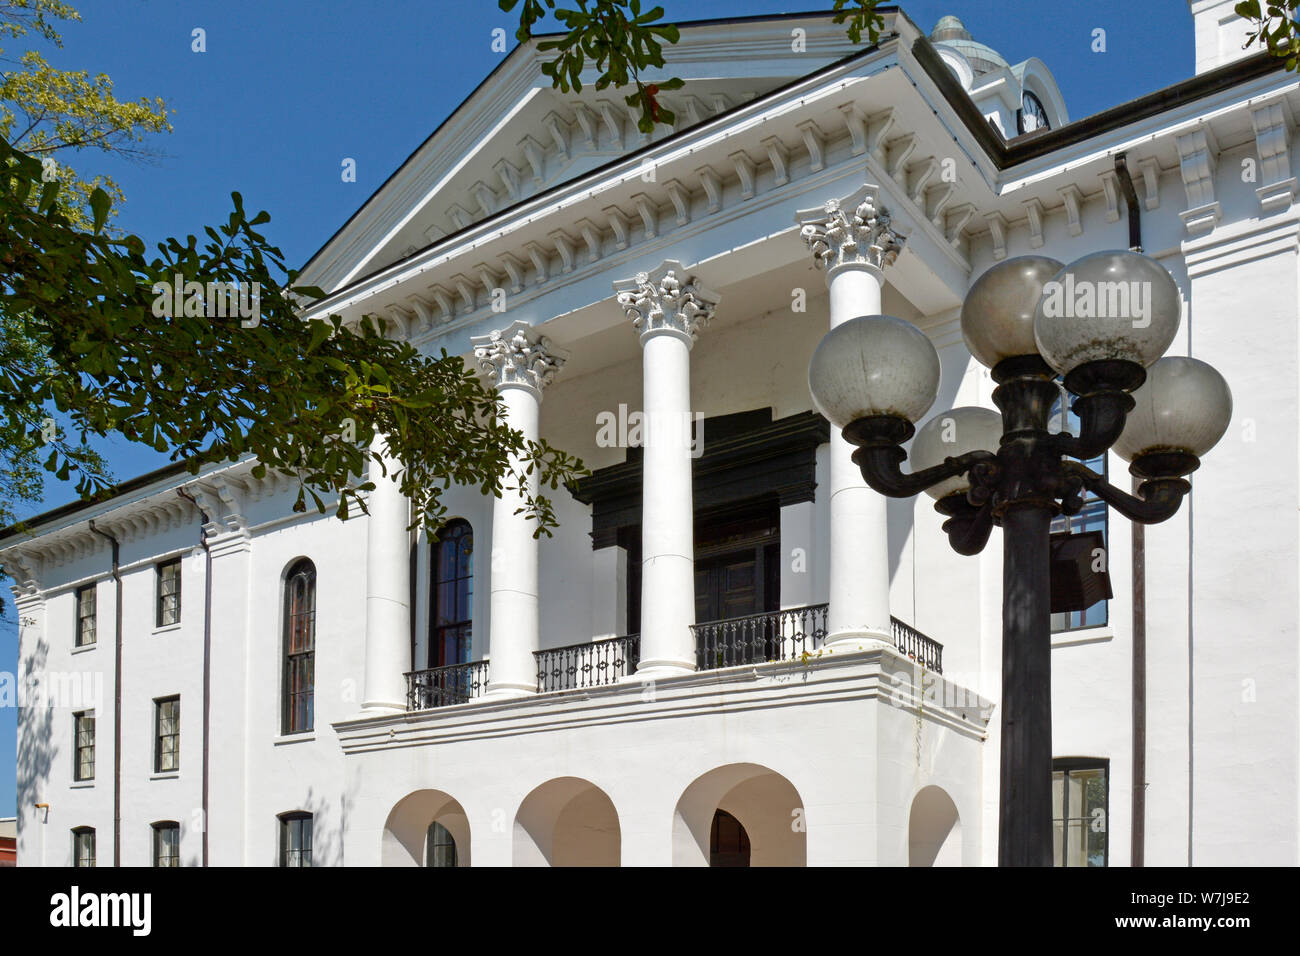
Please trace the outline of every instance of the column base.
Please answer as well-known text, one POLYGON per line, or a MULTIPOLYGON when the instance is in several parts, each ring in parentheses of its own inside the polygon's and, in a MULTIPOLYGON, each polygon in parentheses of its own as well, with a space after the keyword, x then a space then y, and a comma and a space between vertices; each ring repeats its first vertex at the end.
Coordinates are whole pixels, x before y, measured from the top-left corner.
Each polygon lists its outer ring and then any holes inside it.
POLYGON ((639 682, 683 676, 696 673, 697 670, 693 661, 670 660, 642 660, 634 673, 621 679, 622 682, 639 682))
POLYGON ((402 714, 407 713, 407 705, 405 701, 400 702, 384 701, 373 701, 363 703, 361 711, 350 719, 364 719, 402 714))
POLYGON ((849 630, 834 632, 828 635, 823 643, 823 648, 841 653, 846 652, 874 650, 883 647, 894 648, 892 635, 864 629, 862 630, 849 630))
POLYGON ((535 682, 531 684, 503 683, 494 683, 490 682, 482 695, 486 698, 501 699, 512 699, 535 695, 537 691, 535 682))

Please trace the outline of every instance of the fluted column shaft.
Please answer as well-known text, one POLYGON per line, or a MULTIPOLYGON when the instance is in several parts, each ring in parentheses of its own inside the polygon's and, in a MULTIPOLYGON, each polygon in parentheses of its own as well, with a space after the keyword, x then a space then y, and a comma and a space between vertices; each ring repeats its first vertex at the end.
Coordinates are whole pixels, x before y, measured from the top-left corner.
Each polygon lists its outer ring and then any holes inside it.
MULTIPOLYGON (((886 498, 870 488, 851 459, 854 448, 834 428, 830 437, 830 560, 827 646, 867 646, 878 641, 892 643, 889 590, 890 584, 886 498)), ((829 325, 832 329, 858 316, 882 314, 883 268, 895 259, 903 241, 893 233, 888 217, 878 204, 875 186, 867 186, 842 200, 833 200, 822 207, 797 213, 797 221, 818 265, 825 268, 829 294, 829 325)))

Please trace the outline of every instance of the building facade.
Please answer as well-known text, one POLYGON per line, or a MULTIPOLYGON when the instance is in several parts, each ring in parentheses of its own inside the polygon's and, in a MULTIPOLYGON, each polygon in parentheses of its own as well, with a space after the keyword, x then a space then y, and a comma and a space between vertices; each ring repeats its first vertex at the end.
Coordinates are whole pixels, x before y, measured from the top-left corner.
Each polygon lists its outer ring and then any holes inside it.
MULTIPOLYGON (((878 44, 854 47, 827 17, 798 15, 686 24, 673 51, 675 127, 641 135, 620 95, 553 91, 532 45, 518 48, 319 251, 301 278, 329 291, 320 314, 377 315, 420 350, 463 355, 500 390, 512 426, 583 458, 592 475, 553 494, 560 528, 538 541, 514 499, 449 488, 450 520, 434 541, 408 530, 408 503, 382 478, 360 518, 293 513, 296 482, 252 476, 253 461, 144 475, 107 501, 58 509, 0 538, 20 617, 19 865, 990 865, 997 861, 1001 572, 999 534, 977 558, 951 552, 930 499, 888 501, 865 486, 844 442, 811 407, 807 362, 828 329, 855 316, 885 312, 915 324, 937 347, 944 379, 932 416, 957 405, 991 406, 992 380, 963 343, 959 313, 968 288, 992 264, 1027 253, 1069 262, 1095 250, 1139 245, 1173 274, 1184 300, 1181 332, 1169 352, 1210 360, 1234 391, 1234 421, 1176 518, 1141 533, 1095 504, 1057 530, 1101 532, 1113 597, 1054 618, 1053 685, 1057 861, 1064 865, 1295 864, 1300 861, 1300 707, 1296 179, 1288 156, 1300 83, 1265 56, 1245 56, 1230 1, 1194 0, 1197 75, 1176 86, 1074 123, 1045 63, 1010 64, 948 16, 927 33, 893 9, 878 44)), ((1098 462, 1127 487, 1122 461, 1098 462)))

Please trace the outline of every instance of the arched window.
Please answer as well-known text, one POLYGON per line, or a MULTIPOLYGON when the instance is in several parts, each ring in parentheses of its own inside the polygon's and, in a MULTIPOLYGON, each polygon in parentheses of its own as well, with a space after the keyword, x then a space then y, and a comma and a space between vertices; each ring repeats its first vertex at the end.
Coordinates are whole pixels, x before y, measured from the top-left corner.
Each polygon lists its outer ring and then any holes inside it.
POLYGON ((457 848, 454 838, 448 829, 436 821, 428 827, 426 846, 426 867, 441 868, 455 868, 458 864, 457 848))
POLYGON ((311 560, 301 559, 291 566, 285 580, 284 621, 284 689, 283 733, 309 732, 314 726, 314 670, 316 571, 311 560))
POLYGON ((718 809, 713 818, 710 837, 710 867, 750 867, 750 842, 747 832, 738 820, 728 812, 718 809))
POLYGON ((462 519, 454 519, 443 528, 433 546, 431 565, 431 593, 429 667, 444 666, 470 661, 472 638, 473 569, 472 565, 473 533, 470 524, 462 519))

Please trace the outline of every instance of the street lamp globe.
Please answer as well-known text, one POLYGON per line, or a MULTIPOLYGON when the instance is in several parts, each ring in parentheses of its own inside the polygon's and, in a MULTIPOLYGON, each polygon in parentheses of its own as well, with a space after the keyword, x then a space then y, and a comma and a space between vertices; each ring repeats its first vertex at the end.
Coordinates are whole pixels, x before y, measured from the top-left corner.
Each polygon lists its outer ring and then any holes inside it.
POLYGON ((927 336, 909 322, 885 314, 856 317, 834 328, 820 343, 809 365, 809 387, 815 408, 839 429, 861 418, 888 415, 912 423, 924 415, 934 403, 940 382, 940 364, 937 352, 927 336))
MULTIPOLYGON (((909 461, 913 472, 943 464, 947 458, 954 458, 970 452, 981 451, 997 452, 1003 431, 1002 416, 992 410, 975 406, 961 406, 938 414, 918 430, 912 445, 909 461)), ((926 493, 937 500, 952 494, 967 492, 972 487, 968 474, 963 473, 944 480, 925 489, 926 493)))
POLYGON ((1220 373, 1209 364, 1194 358, 1178 356, 1165 356, 1148 368, 1146 382, 1132 393, 1136 405, 1127 416, 1122 434, 1113 447, 1119 457, 1131 462, 1144 455, 1173 453, 1201 458, 1222 438, 1231 420, 1232 399, 1229 387, 1220 373))
POLYGON ((1148 368, 1164 353, 1177 333, 1181 316, 1181 302, 1178 287, 1168 271, 1152 258, 1130 251, 1113 250, 1093 253, 1071 263, 1045 285, 1037 307, 1033 325, 1037 350, 1056 372, 1065 375, 1090 362, 1121 361, 1148 368))
POLYGON ((1004 359, 1038 352, 1034 332, 1035 314, 1042 295, 1044 285, 1058 275, 1064 267, 1063 262, 1044 256, 1028 255, 1008 259, 986 270, 972 286, 962 306, 961 324, 964 340, 973 357, 990 370, 1004 359))

